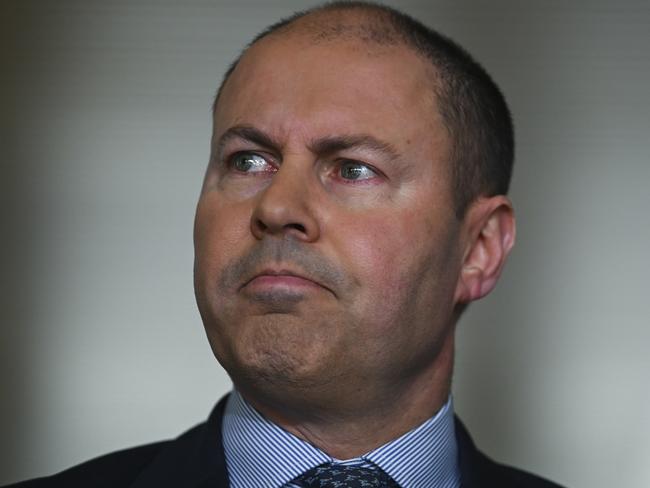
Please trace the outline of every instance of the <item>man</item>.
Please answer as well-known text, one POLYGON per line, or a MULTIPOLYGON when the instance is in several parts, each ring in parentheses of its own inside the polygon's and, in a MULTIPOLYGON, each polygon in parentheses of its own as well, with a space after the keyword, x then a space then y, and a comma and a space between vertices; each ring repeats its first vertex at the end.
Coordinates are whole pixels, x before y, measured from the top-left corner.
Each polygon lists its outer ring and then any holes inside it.
POLYGON ((197 301, 212 349, 233 380, 235 391, 218 404, 209 420, 176 439, 108 455, 50 478, 30 482, 22 486, 191 487, 381 486, 388 487, 556 487, 537 477, 494 463, 477 451, 460 423, 453 416, 450 394, 455 324, 466 305, 493 290, 515 238, 514 214, 507 193, 513 157, 512 123, 504 99, 487 74, 461 48, 406 16, 386 7, 356 2, 331 4, 295 15, 259 35, 228 72, 215 100, 212 152, 195 218, 195 286, 197 301))

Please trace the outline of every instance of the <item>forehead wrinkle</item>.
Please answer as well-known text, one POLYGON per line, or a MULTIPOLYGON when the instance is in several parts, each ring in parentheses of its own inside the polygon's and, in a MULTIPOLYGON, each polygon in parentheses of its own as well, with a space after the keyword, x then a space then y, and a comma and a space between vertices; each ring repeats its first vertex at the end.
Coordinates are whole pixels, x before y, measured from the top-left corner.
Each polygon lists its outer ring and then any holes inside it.
MULTIPOLYGON (((326 136, 314 139, 307 143, 308 150, 316 155, 329 154, 348 149, 365 149, 385 154, 392 159, 398 159, 400 155, 397 149, 390 143, 379 139, 369 134, 352 134, 348 135, 342 135, 326 136)), ((279 151, 283 145, 272 136, 251 125, 238 125, 228 128, 220 137, 217 144, 217 152, 221 152, 224 146, 233 139, 242 139, 266 148, 279 151)))

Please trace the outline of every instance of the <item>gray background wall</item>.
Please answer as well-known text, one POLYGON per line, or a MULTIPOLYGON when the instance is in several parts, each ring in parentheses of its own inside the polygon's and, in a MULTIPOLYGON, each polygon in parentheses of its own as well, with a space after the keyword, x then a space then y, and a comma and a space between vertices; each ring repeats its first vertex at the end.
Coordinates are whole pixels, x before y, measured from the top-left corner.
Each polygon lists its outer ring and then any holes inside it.
MULTIPOLYGON (((191 230, 193 211, 207 157, 212 95, 225 67, 251 35, 273 20, 313 2, 213 1, 68 1, 18 1, 1 3, 0 133, 2 244, 0 375, 0 483, 50 473, 106 451, 173 436, 204 418, 217 398, 230 388, 228 379, 211 355, 193 299, 191 230)), ((487 66, 510 99, 518 131, 517 165, 512 192, 519 218, 519 242, 496 293, 471 308, 461 325, 455 388, 455 404, 480 446, 500 460, 536 471, 574 487, 650 487, 650 354, 649 162, 650 10, 647 1, 406 1, 390 3, 454 37, 487 66)))

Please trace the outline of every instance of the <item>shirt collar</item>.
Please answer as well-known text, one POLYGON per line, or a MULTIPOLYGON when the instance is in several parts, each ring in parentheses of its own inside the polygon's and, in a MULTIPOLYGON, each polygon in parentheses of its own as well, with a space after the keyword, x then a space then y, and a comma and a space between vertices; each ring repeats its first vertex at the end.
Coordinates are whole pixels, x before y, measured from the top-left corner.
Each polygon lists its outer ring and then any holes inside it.
MULTIPOLYGON (((281 488, 301 474, 314 467, 327 462, 342 462, 332 458, 316 447, 302 440, 265 418, 244 400, 236 390, 228 398, 223 423, 223 442, 231 486, 237 488, 260 486, 281 488)), ((375 464, 385 471, 403 488, 422 488, 434 486, 459 487, 459 475, 452 403, 451 399, 431 418, 412 430, 354 460, 345 460, 346 464, 358 462, 375 464)))

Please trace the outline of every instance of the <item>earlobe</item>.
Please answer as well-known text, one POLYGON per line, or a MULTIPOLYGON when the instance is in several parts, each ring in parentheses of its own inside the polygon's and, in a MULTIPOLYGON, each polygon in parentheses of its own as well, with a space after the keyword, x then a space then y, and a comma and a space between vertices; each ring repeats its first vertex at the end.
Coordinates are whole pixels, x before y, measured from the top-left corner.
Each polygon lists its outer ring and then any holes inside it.
POLYGON ((516 228, 513 208, 509 199, 503 194, 491 197, 480 198, 469 208, 465 217, 465 249, 460 273, 456 291, 456 303, 467 303, 484 297, 494 289, 515 240, 516 228))

